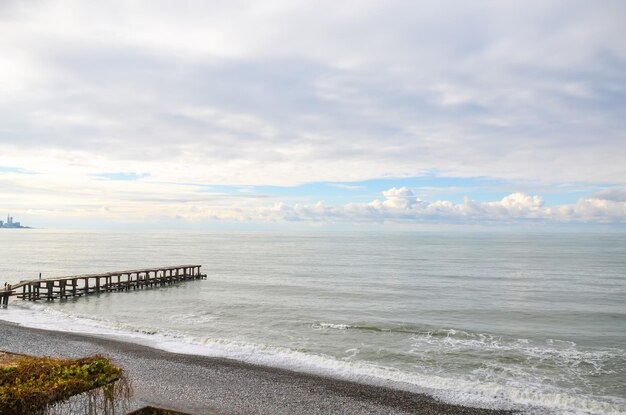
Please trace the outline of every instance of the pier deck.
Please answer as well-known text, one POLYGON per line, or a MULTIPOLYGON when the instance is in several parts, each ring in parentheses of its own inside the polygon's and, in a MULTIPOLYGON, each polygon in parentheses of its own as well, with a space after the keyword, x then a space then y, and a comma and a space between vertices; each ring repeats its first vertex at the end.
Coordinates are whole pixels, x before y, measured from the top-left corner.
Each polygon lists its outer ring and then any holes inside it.
POLYGON ((120 271, 97 274, 88 274, 21 281, 16 284, 6 286, 0 290, 0 306, 7 307, 10 296, 16 296, 24 300, 33 301, 43 300, 50 301, 106 292, 127 291, 174 284, 182 281, 202 279, 206 279, 206 274, 201 273, 201 265, 179 265, 164 267, 120 271))

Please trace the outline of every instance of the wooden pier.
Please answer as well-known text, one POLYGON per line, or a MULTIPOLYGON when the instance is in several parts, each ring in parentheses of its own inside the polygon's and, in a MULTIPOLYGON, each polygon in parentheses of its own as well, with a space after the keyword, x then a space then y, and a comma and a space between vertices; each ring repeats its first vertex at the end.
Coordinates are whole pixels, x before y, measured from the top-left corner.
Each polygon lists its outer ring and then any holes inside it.
POLYGON ((6 286, 0 290, 0 306, 7 307, 10 296, 16 296, 24 300, 33 301, 43 300, 50 301, 106 292, 128 291, 175 284, 182 281, 205 279, 207 275, 200 272, 201 265, 181 265, 177 266, 121 271, 98 274, 90 274, 52 278, 38 279, 22 281, 16 284, 6 286))

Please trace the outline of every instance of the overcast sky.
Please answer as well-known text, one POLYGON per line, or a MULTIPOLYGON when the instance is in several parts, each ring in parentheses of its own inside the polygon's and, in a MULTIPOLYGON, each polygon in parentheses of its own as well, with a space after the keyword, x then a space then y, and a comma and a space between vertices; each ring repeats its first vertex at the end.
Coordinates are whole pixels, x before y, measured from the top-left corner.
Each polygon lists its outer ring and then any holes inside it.
POLYGON ((191 226, 224 223, 292 225, 349 224, 380 226, 525 224, 559 226, 594 224, 621 226, 626 223, 626 7, 625 1, 321 1, 89 1, 1 0, 0 5, 0 210, 34 226, 164 226, 191 226))

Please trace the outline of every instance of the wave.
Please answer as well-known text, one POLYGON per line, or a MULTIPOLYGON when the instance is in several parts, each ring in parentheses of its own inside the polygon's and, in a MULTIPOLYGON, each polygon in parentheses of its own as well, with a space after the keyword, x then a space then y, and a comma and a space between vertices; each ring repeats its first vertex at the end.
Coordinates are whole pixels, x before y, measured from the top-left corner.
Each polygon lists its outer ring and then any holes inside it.
POLYGON ((326 323, 323 322, 319 323, 315 323, 311 326, 315 329, 330 329, 345 330, 355 328, 355 326, 353 326, 346 324, 342 324, 326 323))
MULTIPOLYGON (((91 317, 68 314, 41 304, 15 302, 10 309, 3 310, 2 318, 27 326, 52 330, 77 332, 110 337, 143 344, 173 352, 234 359, 249 363, 258 364, 370 384, 390 386, 399 389, 428 394, 447 402, 462 405, 521 410, 528 414, 554 414, 589 415, 593 414, 626 415, 626 400, 619 398, 611 398, 578 394, 573 391, 558 389, 547 390, 527 385, 501 383, 485 378, 454 376, 439 373, 411 372, 366 361, 344 360, 324 354, 269 345, 192 335, 150 327, 139 327, 91 317)), ((411 332, 416 352, 425 346, 444 347, 443 351, 496 350, 526 346, 525 353, 531 356, 555 356, 568 364, 572 362, 597 362, 601 371, 603 359, 614 356, 617 351, 605 350, 596 354, 579 350, 575 344, 553 340, 543 349, 527 339, 517 339, 518 345, 494 336, 450 329, 432 330, 352 325, 343 323, 320 322, 312 325, 315 330, 354 330, 411 332)))
MULTIPOLYGON (((388 337, 378 341, 411 342, 406 351, 388 357, 417 368, 424 374, 454 374, 481 383, 493 381, 502 384, 516 385, 521 388, 528 389, 540 385, 540 392, 550 391, 557 394, 584 386, 587 394, 607 395, 602 387, 597 384, 598 376, 610 375, 617 379, 626 367, 626 350, 619 348, 603 348, 585 349, 574 342, 555 339, 536 340, 523 338, 516 338, 449 328, 386 324, 372 325, 341 323, 317 322, 311 325, 314 330, 349 330, 366 333, 403 334, 408 336, 388 337)), ((607 400, 607 396, 602 396, 599 400, 607 400)))
POLYGON ((317 322, 310 325, 315 329, 326 329, 349 330, 354 330, 374 332, 406 333, 411 334, 423 332, 423 328, 401 325, 383 325, 375 326, 377 325, 357 324, 332 323, 322 322, 317 322))
POLYGON ((423 349, 427 346, 432 346, 445 353, 474 351, 481 352, 513 352, 520 355, 527 363, 529 358, 545 362, 551 362, 556 365, 562 365, 574 367, 579 367, 584 364, 589 366, 594 371, 593 375, 615 373, 604 364, 610 359, 617 358, 626 358, 626 351, 622 349, 608 348, 589 350, 582 349, 574 342, 555 339, 548 339, 541 341, 522 338, 508 338, 482 333, 473 333, 465 331, 452 329, 442 329, 435 331, 428 331, 417 333, 410 338, 414 341, 414 351, 423 349))
POLYGON ((556 339, 547 339, 543 342, 524 338, 512 338, 484 333, 477 333, 449 328, 441 328, 437 329, 423 327, 380 325, 381 326, 340 323, 317 322, 310 325, 314 330, 352 330, 387 333, 394 333, 411 334, 410 339, 414 342, 410 353, 433 349, 440 353, 466 352, 470 351, 481 352, 513 352, 521 354, 524 359, 533 358, 544 361, 551 360, 556 364, 578 367, 584 364, 591 366, 594 370, 594 375, 614 373, 611 368, 606 367, 605 363, 611 358, 626 358, 626 350, 615 348, 608 348, 589 350, 582 350, 575 342, 556 339))

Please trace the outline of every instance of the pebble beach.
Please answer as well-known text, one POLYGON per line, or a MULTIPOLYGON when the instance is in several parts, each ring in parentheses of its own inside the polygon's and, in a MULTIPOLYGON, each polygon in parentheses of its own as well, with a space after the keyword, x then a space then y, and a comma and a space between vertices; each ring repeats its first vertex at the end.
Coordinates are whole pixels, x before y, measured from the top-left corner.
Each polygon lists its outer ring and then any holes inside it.
POLYGON ((0 350, 16 353, 43 355, 58 357, 74 357, 100 353, 110 357, 125 370, 133 385, 134 395, 130 405, 131 410, 150 405, 195 414, 293 414, 297 413, 318 414, 448 414, 489 415, 506 414, 510 412, 445 404, 425 395, 304 374, 273 368, 247 364, 227 359, 219 359, 200 356, 171 353, 136 344, 81 334, 65 333, 28 328, 11 323, 0 321, 0 350))

